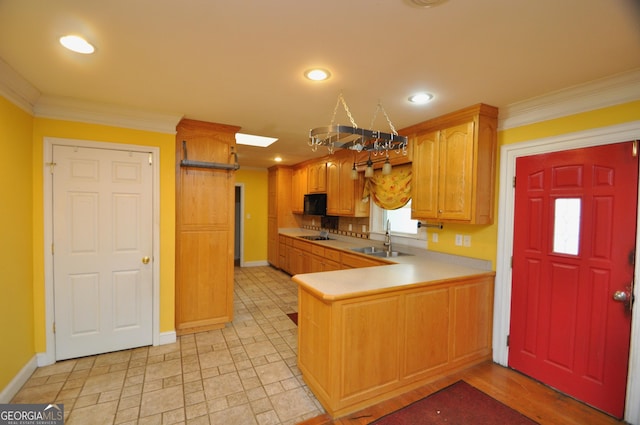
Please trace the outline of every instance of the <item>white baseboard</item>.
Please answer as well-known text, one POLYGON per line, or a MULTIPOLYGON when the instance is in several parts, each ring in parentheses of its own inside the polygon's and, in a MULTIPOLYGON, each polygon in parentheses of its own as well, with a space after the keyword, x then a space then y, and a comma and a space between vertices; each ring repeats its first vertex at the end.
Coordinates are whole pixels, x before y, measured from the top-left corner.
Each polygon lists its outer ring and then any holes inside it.
POLYGON ((56 363, 56 361, 53 350, 45 352, 40 353, 36 353, 37 367, 41 367, 51 365, 55 363, 56 363))
POLYGON ((243 262, 241 266, 244 267, 252 267, 267 266, 269 265, 268 261, 266 261, 262 260, 264 261, 245 262, 243 262))
POLYGON ((176 342, 177 340, 176 332, 174 331, 169 331, 171 332, 166 332, 160 333, 159 341, 159 345, 171 344, 176 342))
POLYGON ((5 388, 0 393, 0 403, 5 404, 9 403, 31 376, 37 367, 37 359, 34 355, 25 365, 5 388))

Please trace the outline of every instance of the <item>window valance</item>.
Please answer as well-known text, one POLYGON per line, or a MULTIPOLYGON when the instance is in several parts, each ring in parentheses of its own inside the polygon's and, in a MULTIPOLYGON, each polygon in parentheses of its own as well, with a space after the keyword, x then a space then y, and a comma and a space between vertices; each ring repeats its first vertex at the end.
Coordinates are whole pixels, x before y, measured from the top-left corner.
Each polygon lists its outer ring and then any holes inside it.
POLYGON ((394 166, 390 175, 382 175, 381 170, 376 170, 373 177, 366 179, 363 195, 363 198, 371 197, 374 203, 383 209, 392 210, 403 207, 411 198, 411 163, 398 166, 394 166))

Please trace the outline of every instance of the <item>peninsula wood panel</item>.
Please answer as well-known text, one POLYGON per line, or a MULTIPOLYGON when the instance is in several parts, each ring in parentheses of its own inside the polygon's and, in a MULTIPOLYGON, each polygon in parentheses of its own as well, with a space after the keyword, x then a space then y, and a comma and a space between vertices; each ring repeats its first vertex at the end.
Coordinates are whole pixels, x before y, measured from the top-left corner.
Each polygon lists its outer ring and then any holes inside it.
POLYGON ((235 137, 238 127, 184 119, 177 125, 176 146, 176 288, 175 294, 176 316, 176 331, 178 335, 222 327, 233 318, 234 205, 235 195, 235 176, 233 170, 216 169, 180 166, 180 161, 186 158, 182 142, 186 142, 187 159, 202 162, 226 164, 233 163, 231 152, 235 147, 235 137))
POLYGON ((491 358, 491 344, 494 276, 479 275, 433 283, 428 282, 409 288, 369 295, 363 295, 333 302, 319 298, 317 294, 307 291, 303 285, 299 286, 299 341, 298 364, 306 382, 330 415, 337 418, 411 390, 442 377, 491 358))

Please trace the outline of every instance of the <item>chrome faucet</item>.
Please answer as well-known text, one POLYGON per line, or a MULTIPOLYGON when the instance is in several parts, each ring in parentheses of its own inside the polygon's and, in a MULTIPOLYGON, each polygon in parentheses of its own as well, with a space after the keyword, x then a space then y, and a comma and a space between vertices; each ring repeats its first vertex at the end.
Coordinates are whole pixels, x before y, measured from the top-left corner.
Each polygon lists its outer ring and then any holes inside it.
POLYGON ((387 224, 386 229, 384 244, 387 248, 387 252, 390 253, 392 252, 392 246, 390 232, 390 222, 391 221, 387 220, 387 224))

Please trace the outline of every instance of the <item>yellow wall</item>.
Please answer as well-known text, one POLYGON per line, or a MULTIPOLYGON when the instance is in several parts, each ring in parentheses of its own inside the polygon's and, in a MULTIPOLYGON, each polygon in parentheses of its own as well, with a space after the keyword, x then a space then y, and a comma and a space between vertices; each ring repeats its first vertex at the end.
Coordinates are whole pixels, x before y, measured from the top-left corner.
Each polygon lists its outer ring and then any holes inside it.
MULTIPOLYGON (((573 115, 510 129, 498 132, 498 147, 509 144, 522 142, 619 124, 640 120, 640 100, 629 103, 573 115)), ((497 237, 497 210, 498 200, 496 195, 494 215, 494 224, 486 226, 452 224, 444 223, 444 230, 436 230, 428 229, 428 246, 429 250, 482 259, 491 261, 495 271, 496 263, 497 237), (455 234, 471 235, 471 247, 461 247, 455 245, 455 234), (438 233, 438 243, 432 242, 431 233, 438 233)), ((499 183, 499 154, 496 166, 496 194, 498 193, 499 183)))
POLYGON ((19 371, 32 359, 35 353, 34 342, 34 316, 33 295, 34 289, 32 248, 32 219, 33 215, 31 162, 32 152, 31 139, 32 135, 33 119, 30 115, 0 96, 0 294, 0 389, 5 388, 19 371))
MULTIPOLYGON (((45 330, 43 189, 43 141, 45 137, 67 138, 160 147, 160 204, 160 310, 160 332, 174 331, 175 210, 175 135, 32 117, 0 96, 0 292, 0 339, 2 343, 0 354, 0 388, 4 388, 36 353, 46 351, 45 330)), ((499 146, 632 121, 640 119, 640 101, 502 131, 498 135, 499 146)), ((236 182, 244 184, 245 205, 244 218, 244 260, 249 263, 265 261, 267 256, 267 170, 241 168, 236 174, 236 182)), ((429 249, 436 251, 489 260, 495 265, 497 234, 497 225, 479 226, 445 224, 444 230, 429 229, 429 249), (455 234, 471 235, 472 246, 468 248, 455 246, 455 234), (435 244, 430 237, 435 231, 440 240, 435 244)))
POLYGON ((33 233, 34 290, 35 346, 36 352, 46 351, 45 328, 44 256, 43 189, 43 143, 45 137, 64 138, 159 147, 160 154, 160 332, 173 331, 175 327, 175 300, 174 296, 175 280, 175 135, 147 131, 135 130, 99 125, 40 118, 35 118, 33 129, 33 201, 34 212, 33 233))
POLYGON ((268 173, 266 169, 246 169, 240 168, 236 173, 236 183, 244 183, 244 202, 245 200, 243 221, 244 227, 244 260, 246 263, 257 262, 264 262, 267 258, 267 215, 268 193, 268 173))

